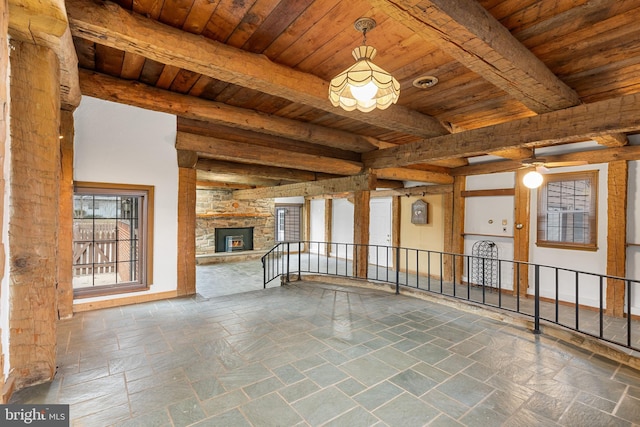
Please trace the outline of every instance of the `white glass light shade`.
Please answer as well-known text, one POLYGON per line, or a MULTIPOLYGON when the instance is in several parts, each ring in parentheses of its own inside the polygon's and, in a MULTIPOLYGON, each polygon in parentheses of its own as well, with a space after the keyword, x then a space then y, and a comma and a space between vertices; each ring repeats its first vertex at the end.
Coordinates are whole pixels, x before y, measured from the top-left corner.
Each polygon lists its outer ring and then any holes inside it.
POLYGON ((348 112, 357 109, 364 112, 371 111, 376 108, 385 109, 390 105, 397 102, 400 90, 400 86, 397 80, 387 72, 375 65, 372 61, 376 54, 376 49, 370 46, 359 46, 353 50, 352 54, 357 62, 331 80, 329 91, 329 98, 333 106, 339 106, 348 112))
POLYGON ((543 177, 539 172, 535 171, 532 171, 528 173, 523 177, 523 184, 527 187, 531 189, 539 188, 543 181, 543 177))

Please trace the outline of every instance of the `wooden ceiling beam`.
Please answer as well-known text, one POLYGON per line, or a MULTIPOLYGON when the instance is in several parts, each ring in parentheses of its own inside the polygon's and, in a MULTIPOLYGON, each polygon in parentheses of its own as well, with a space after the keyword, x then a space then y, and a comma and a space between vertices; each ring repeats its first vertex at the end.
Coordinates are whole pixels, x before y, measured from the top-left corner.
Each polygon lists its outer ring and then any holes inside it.
POLYGON ((249 200, 282 197, 303 196, 312 196, 325 195, 348 192, 375 190, 377 184, 375 174, 368 173, 347 177, 330 179, 319 181, 292 184, 275 187, 260 188, 249 190, 239 190, 233 192, 233 198, 241 200, 249 200))
POLYGON ((378 169, 373 169, 372 172, 380 179, 385 179, 405 181, 412 181, 428 183, 443 184, 452 184, 454 180, 452 176, 444 173, 406 168, 382 168, 378 169))
POLYGON ((612 133, 620 133, 640 130, 640 122, 637 118, 637 112, 640 107, 640 93, 583 105, 487 127, 438 137, 362 154, 365 167, 373 169, 404 166, 448 158, 478 156, 488 152, 525 146, 532 147, 585 140, 612 133))
POLYGON ((9 27, 10 31, 14 31, 23 34, 48 34, 57 38, 62 37, 68 27, 68 23, 64 0, 9 0, 8 5, 9 27))
POLYGON ((241 184, 237 184, 225 182, 204 181, 196 180, 196 189, 213 189, 211 188, 220 189, 234 190, 243 189, 247 189, 254 188, 254 186, 241 184))
POLYGON ((252 110, 244 109, 151 87, 134 81, 127 81, 85 70, 80 70, 80 87, 83 94, 110 101, 177 115, 186 118, 200 120, 223 125, 230 125, 241 129, 269 134, 275 136, 291 139, 357 152, 370 151, 379 147, 387 147, 391 145, 375 139, 321 126, 261 113, 252 110))
POLYGON ((295 182, 306 181, 316 181, 318 173, 294 169, 268 166, 244 164, 210 159, 199 159, 194 167, 198 170, 210 172, 218 174, 232 174, 248 176, 269 179, 274 179, 291 181, 295 182))
POLYGON ((274 179, 269 179, 237 174, 219 174, 200 170, 196 170, 196 176, 198 181, 207 182, 225 183, 231 185, 243 185, 251 187, 267 187, 292 183, 290 181, 274 179))
MULTIPOLYGON (((445 52, 462 64, 519 101, 532 111, 541 114, 578 105, 582 102, 577 93, 556 76, 543 62, 516 38, 476 0, 429 0, 418 2, 411 0, 369 0, 370 3, 429 41, 435 43, 445 52)), ((628 144, 626 136, 620 133, 611 135, 601 135, 594 139, 599 143, 608 146, 619 146, 628 144)), ((496 155, 514 159, 513 155, 506 153, 500 154, 490 153, 496 155)))
MULTIPOLYGON (((620 160, 640 160, 640 146, 625 146, 621 147, 607 148, 556 155, 546 155, 540 156, 544 161, 549 163, 566 162, 583 161, 589 164, 597 164, 620 160)), ((523 168, 523 164, 516 161, 495 161, 451 169, 451 176, 465 176, 513 171, 523 168)))
POLYGON ((272 147, 266 147, 205 136, 181 132, 177 132, 176 141, 176 148, 180 150, 186 150, 198 152, 200 156, 218 160, 289 168, 340 175, 354 175, 362 172, 362 163, 353 161, 294 152, 272 147))
POLYGON ((387 190, 379 190, 372 194, 372 197, 384 197, 403 196, 407 197, 414 196, 423 196, 434 194, 445 194, 453 192, 453 185, 427 185, 425 186, 412 187, 387 190))
POLYGON ((96 43, 143 56, 162 63, 191 71, 216 79, 310 106, 340 116, 361 121, 372 125, 425 137, 445 134, 449 131, 436 119, 398 105, 393 106, 386 110, 363 113, 356 111, 348 112, 332 105, 328 100, 329 83, 316 76, 272 62, 264 55, 255 54, 168 26, 138 14, 132 13, 109 1, 95 3, 89 0, 67 0, 66 4, 73 35, 96 43))

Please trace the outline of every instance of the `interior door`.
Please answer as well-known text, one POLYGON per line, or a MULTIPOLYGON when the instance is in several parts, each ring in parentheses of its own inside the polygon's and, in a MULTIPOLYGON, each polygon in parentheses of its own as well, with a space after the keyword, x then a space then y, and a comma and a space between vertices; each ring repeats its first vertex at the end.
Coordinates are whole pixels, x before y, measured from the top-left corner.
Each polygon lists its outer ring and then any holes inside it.
POLYGON ((371 199, 370 204, 370 230, 369 245, 377 245, 381 246, 377 248, 371 248, 369 254, 369 263, 387 267, 393 264, 392 252, 386 248, 391 246, 392 220, 392 199, 390 198, 379 198, 371 199))

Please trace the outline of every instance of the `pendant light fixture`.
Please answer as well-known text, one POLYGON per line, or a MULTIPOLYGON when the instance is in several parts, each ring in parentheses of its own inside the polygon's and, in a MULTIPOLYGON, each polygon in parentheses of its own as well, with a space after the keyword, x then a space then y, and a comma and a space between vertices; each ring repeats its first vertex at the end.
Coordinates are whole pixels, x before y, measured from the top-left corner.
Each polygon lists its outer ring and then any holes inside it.
POLYGON ((372 61, 377 52, 375 48, 366 45, 366 34, 376 26, 376 22, 371 18, 359 18, 354 24, 355 29, 363 33, 363 45, 355 48, 352 53, 356 63, 339 74, 331 80, 329 91, 329 98, 333 106, 339 106, 347 111, 358 110, 364 112, 368 112, 376 109, 386 109, 390 105, 397 102, 400 90, 400 86, 397 80, 389 73, 376 65, 372 61))
POLYGON ((523 179, 523 183, 527 188, 534 189, 539 187, 543 182, 543 177, 541 173, 536 170, 531 171, 524 175, 523 179))

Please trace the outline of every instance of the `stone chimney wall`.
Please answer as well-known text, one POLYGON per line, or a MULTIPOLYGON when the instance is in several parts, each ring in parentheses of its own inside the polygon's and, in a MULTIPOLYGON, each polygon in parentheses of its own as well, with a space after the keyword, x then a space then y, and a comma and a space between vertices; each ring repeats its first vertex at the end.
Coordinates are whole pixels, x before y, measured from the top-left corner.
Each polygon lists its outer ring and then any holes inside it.
POLYGON ((275 204, 273 199, 246 200, 233 200, 231 191, 225 190, 197 189, 196 200, 196 255, 215 254, 215 228, 230 228, 253 227, 254 243, 253 241, 254 250, 266 250, 273 246, 275 241, 275 204))

